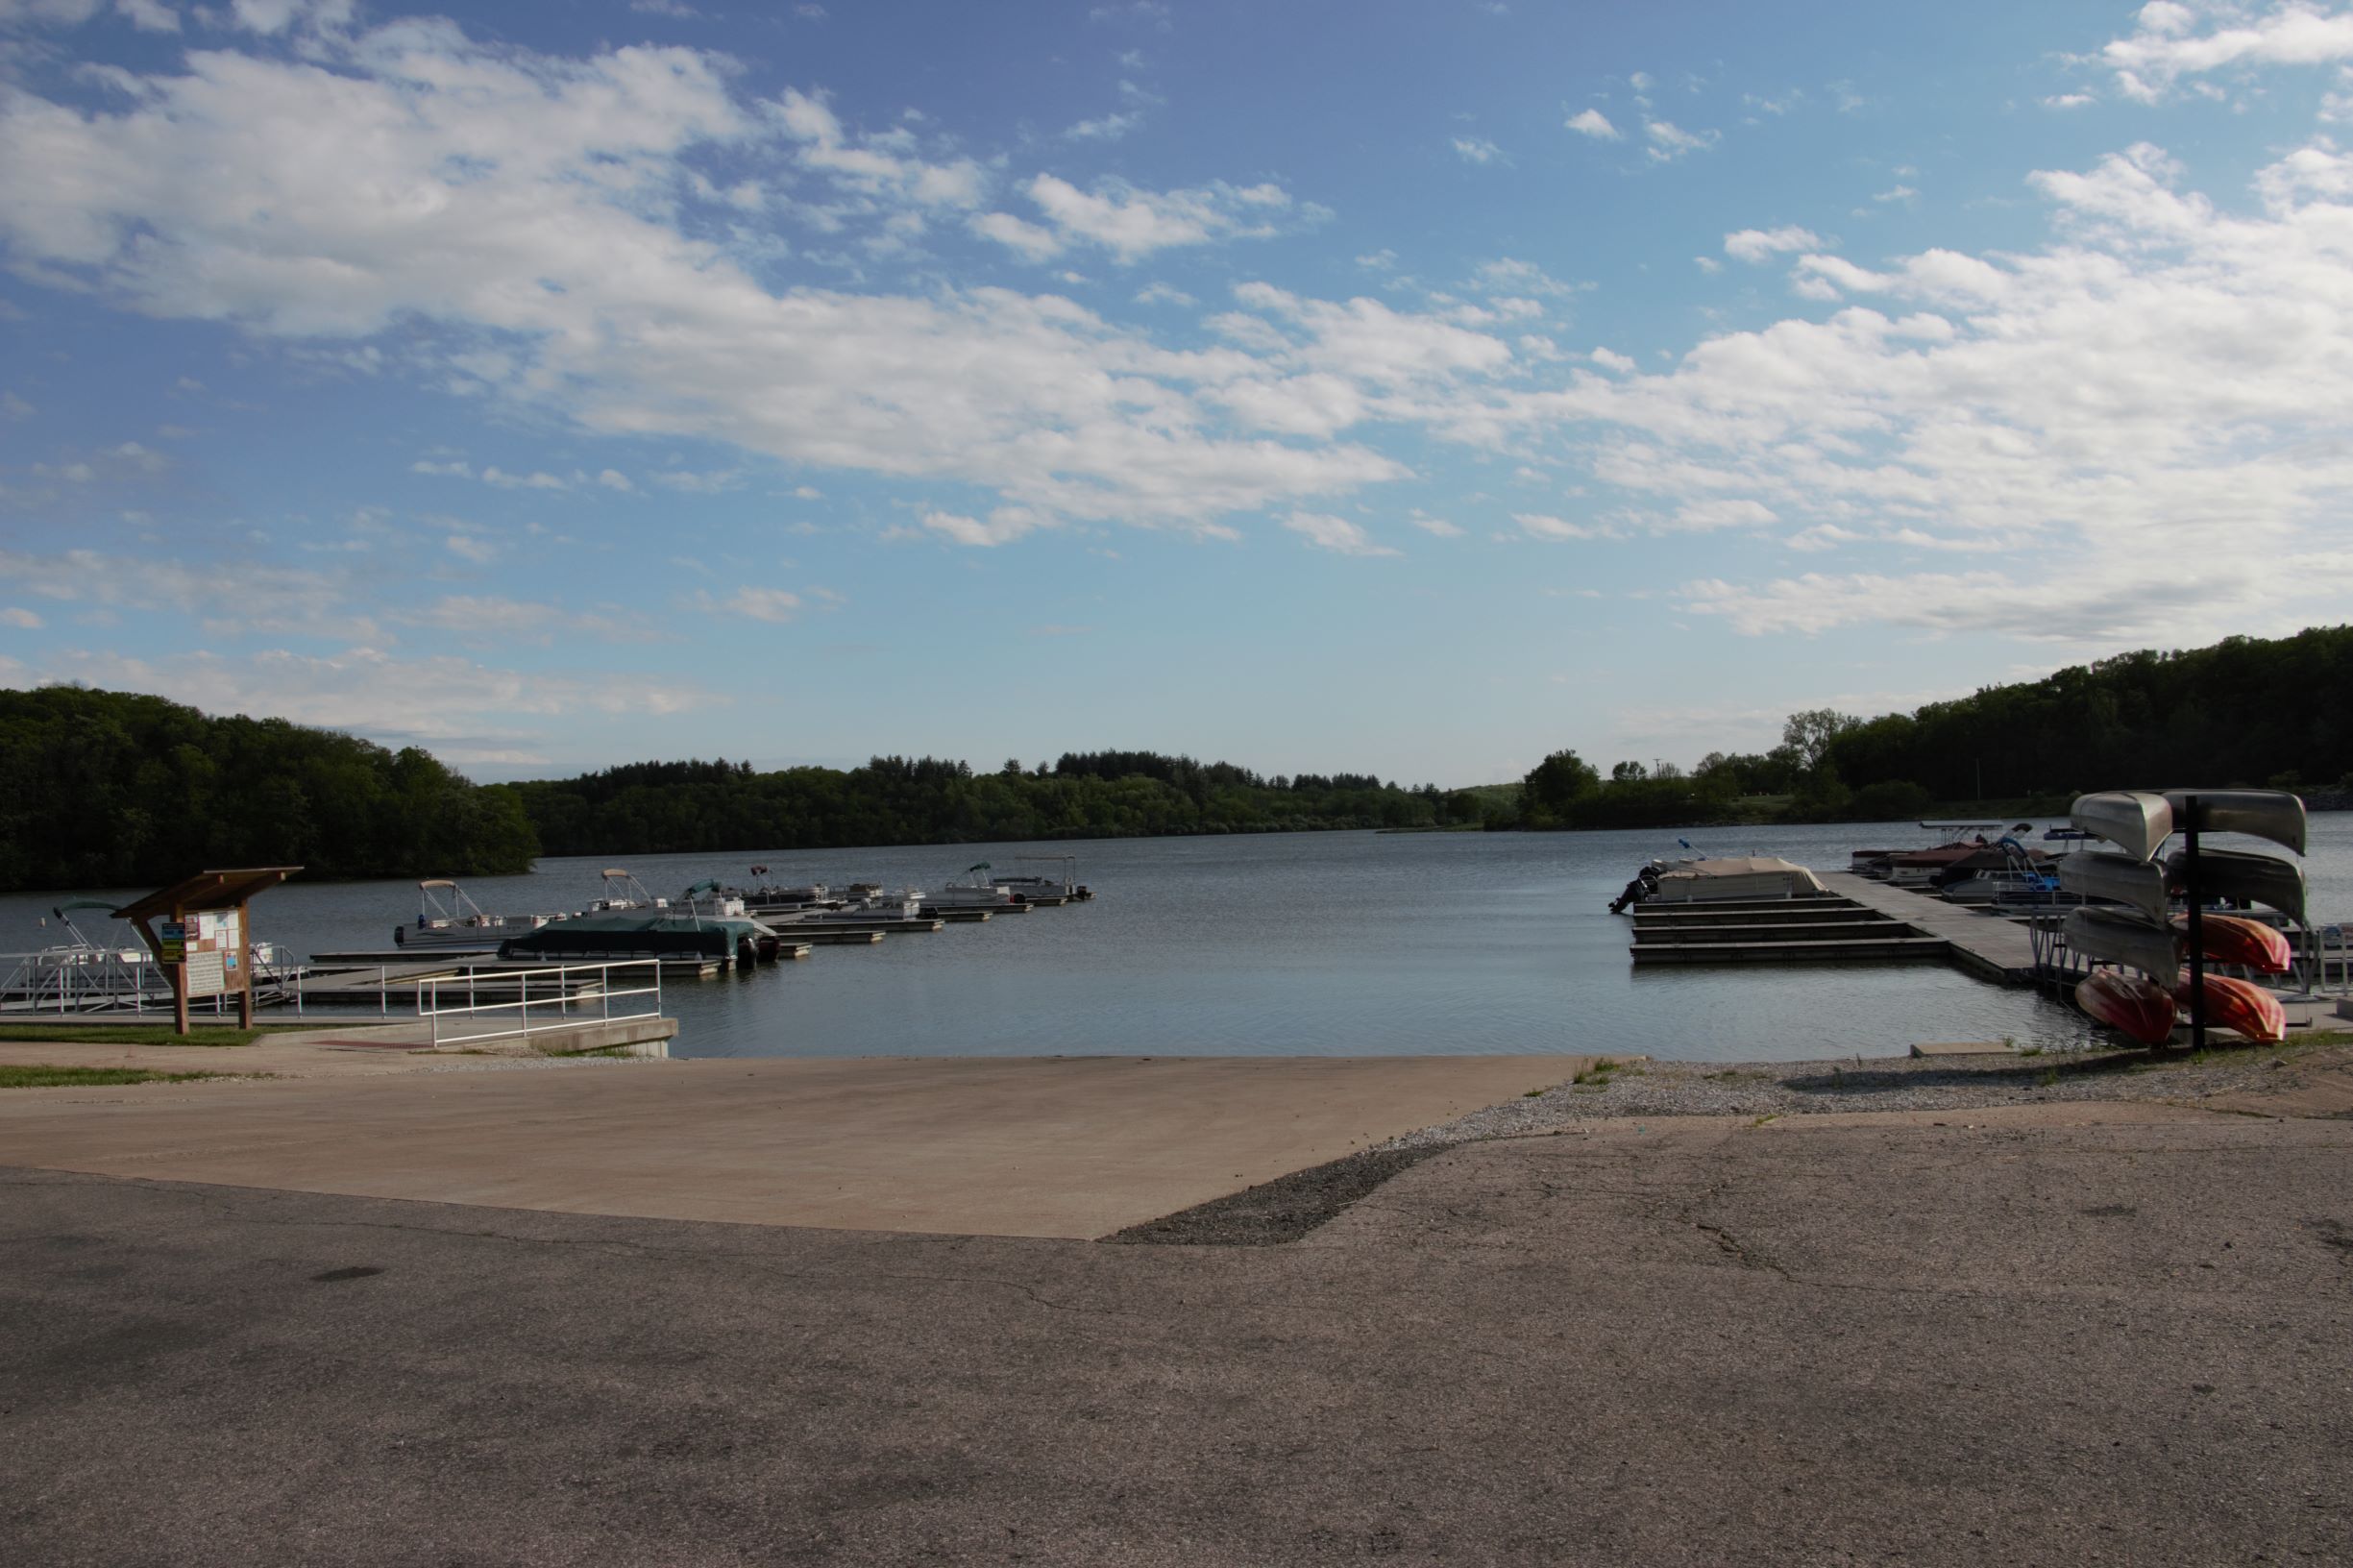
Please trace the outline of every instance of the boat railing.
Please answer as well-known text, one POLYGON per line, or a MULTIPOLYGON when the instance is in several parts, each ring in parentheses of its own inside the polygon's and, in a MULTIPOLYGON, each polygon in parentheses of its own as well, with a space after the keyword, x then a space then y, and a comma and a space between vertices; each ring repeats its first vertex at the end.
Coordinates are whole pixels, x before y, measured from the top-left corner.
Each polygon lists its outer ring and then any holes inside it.
POLYGON ((433 1046, 520 1038, 594 1019, 601 1021, 661 1015, 661 962, 657 959, 637 959, 527 968, 503 967, 479 972, 471 966, 458 974, 427 977, 418 982, 418 1012, 429 1023, 433 1046), (615 1002, 633 1004, 642 999, 649 1005, 614 1009, 615 1002), (475 1027, 478 1019, 491 1027, 475 1027))

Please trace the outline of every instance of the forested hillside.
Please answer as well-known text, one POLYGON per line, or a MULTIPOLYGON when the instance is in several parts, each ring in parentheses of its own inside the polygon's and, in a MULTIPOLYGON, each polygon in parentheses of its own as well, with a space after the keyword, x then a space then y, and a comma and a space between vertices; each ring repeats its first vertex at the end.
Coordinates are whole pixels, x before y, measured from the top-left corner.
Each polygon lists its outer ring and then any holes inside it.
POLYGON ((2208 648, 2175 652, 2138 651, 2061 671, 2035 681, 1986 687, 1966 698, 1867 720, 1823 708, 1791 715, 1780 746, 1766 753, 1710 753, 1689 770, 1620 761, 1607 780, 1572 751, 1553 753, 1524 780, 1521 825, 1535 827, 1654 826, 1766 817, 1787 821, 1886 820, 1915 816, 1937 802, 2063 800, 2090 790, 2120 787, 2268 786, 2305 791, 2318 803, 2338 802, 2353 785, 2353 626, 2314 628, 2281 640, 2232 638, 2208 648))
POLYGON ((400 750, 276 719, 212 718, 159 698, 62 687, 0 692, 0 890, 158 883, 210 865, 301 864, 319 876, 470 875, 525 870, 536 854, 615 854, 1356 828, 1658 826, 1735 820, 1886 820, 1917 815, 1934 803, 2050 798, 2119 785, 2275 785, 2334 793, 2353 775, 2353 627, 2325 627, 2272 641, 2238 638, 2194 651, 2133 653, 1868 721, 1823 708, 1792 715, 1780 746, 1762 753, 1711 752, 1691 769, 1621 760, 1607 778, 1570 750, 1550 755, 1515 789, 1402 788, 1368 774, 1263 776, 1241 766, 1142 751, 1066 753, 1052 764, 976 772, 964 762, 885 756, 847 772, 813 767, 763 772, 734 761, 641 762, 568 779, 477 787, 417 747, 400 750))
POLYGON ((393 751, 346 735, 272 719, 214 718, 158 697, 48 686, 33 691, 0 690, 0 889, 61 889, 161 883, 211 866, 302 865, 313 875, 340 877, 514 872, 527 870, 539 847, 513 790, 474 785, 419 748, 393 751))
POLYGON ((1410 791, 1358 773, 1264 777, 1240 767, 1147 752, 1071 753, 1033 771, 1011 761, 995 772, 976 772, 963 762, 881 756, 848 772, 811 767, 763 772, 726 761, 633 764, 571 779, 516 785, 547 853, 616 854, 755 848, 796 849, 880 845, 1440 825, 1481 821, 1480 802, 1429 786, 1410 791))

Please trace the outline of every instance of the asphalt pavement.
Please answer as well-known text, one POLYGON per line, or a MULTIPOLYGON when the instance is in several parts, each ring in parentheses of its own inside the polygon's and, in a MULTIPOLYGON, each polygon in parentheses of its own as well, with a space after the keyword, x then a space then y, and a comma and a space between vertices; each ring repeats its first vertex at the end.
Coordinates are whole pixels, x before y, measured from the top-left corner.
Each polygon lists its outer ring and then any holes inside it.
POLYGON ((1935 1125, 1629 1123, 1434 1154, 1286 1246, 1130 1245, 602 1217, 0 1168, 0 1559, 12 1564, 1071 1563, 2187 1563, 2352 1561, 2353 1121, 2210 1115, 2142 1122, 1992 1115, 1935 1125))

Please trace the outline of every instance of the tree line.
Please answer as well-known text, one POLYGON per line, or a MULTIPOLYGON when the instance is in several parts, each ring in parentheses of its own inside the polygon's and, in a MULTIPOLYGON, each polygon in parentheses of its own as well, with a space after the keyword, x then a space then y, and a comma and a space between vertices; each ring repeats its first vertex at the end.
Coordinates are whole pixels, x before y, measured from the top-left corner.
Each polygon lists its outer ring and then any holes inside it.
POLYGON ((1649 827, 1738 821, 1886 821, 1973 803, 2049 802, 2101 787, 2267 785, 2303 790, 2315 803, 2343 804, 2353 785, 2353 626, 2169 652, 2140 651, 1875 719, 1815 708, 1790 716, 1779 746, 1755 753, 1710 752, 1692 768, 1620 760, 1607 776, 1568 749, 1544 758, 1518 785, 1451 790, 1386 782, 1370 773, 1267 775, 1231 763, 1144 751, 1066 752, 1054 761, 978 772, 963 761, 881 755, 850 771, 810 767, 764 771, 727 760, 635 763, 558 780, 477 786, 415 747, 398 749, 277 719, 210 716, 157 697, 67 687, 0 692, 0 890, 158 884, 208 866, 298 864, 327 877, 500 874, 526 870, 538 854, 617 854, 1338 829, 1649 827))
POLYGON ((548 854, 605 854, 848 847, 865 845, 1378 828, 1423 828, 1482 822, 1478 798, 1427 784, 1408 789, 1367 773, 1263 775, 1237 765, 1141 751, 1066 753, 1051 764, 1010 760, 993 773, 946 758, 881 756, 847 772, 808 766, 760 772, 745 762, 637 763, 561 780, 527 782, 514 787, 548 854))
POLYGON ((30 691, 0 690, 0 890, 156 886, 212 867, 299 865, 321 876, 478 875, 528 870, 540 845, 519 797, 510 788, 476 786, 416 747, 394 751, 373 743, 276 719, 216 718, 157 697, 57 685, 30 691))
POLYGON ((1572 750, 1550 755, 1521 782, 1517 825, 1534 828, 1659 826, 1730 821, 1889 821, 1974 802, 2061 802, 2095 789, 2124 787, 2270 787, 2300 791, 2316 803, 2341 804, 2353 787, 2353 627, 2335 625, 2273 640, 2235 637, 2197 650, 2129 652, 2027 682, 1986 686, 1968 697, 1869 719, 1823 708, 1790 715, 1779 746, 1762 753, 1710 752, 1691 769, 1621 760, 1606 780, 1572 750))

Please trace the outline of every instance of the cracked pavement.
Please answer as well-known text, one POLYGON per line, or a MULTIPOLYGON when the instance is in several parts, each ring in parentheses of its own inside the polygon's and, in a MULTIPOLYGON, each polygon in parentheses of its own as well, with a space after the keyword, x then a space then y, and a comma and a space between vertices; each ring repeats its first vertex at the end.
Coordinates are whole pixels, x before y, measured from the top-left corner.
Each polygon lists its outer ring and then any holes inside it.
POLYGON ((2353 1557, 2353 1506, 2341 1458, 2353 1437, 2353 1121, 2173 1115, 2145 1120, 1988 1117, 1969 1125, 1652 1123, 1463 1146, 1430 1156, 1287 1246, 1140 1246, 603 1217, 0 1169, 1 1538, 11 1564, 1043 1562, 1079 1564, 2091 1562, 2342 1561, 2353 1557))

